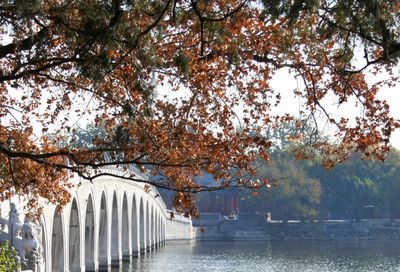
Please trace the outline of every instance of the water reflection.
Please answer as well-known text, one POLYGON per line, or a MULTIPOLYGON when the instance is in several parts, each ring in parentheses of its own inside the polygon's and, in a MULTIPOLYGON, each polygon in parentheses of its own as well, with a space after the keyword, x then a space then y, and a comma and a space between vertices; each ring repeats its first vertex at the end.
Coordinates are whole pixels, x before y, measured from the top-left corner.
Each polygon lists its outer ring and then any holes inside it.
POLYGON ((228 271, 246 272, 261 271, 283 271, 292 272, 296 271, 306 272, 310 271, 327 272, 357 271, 361 272, 384 271, 400 271, 400 241, 299 241, 239 242, 205 241, 197 241, 187 242, 181 241, 179 242, 170 242, 162 248, 152 251, 123 263, 121 267, 112 269, 112 271, 125 272, 141 271, 152 272, 164 272, 168 271, 181 272, 228 271))

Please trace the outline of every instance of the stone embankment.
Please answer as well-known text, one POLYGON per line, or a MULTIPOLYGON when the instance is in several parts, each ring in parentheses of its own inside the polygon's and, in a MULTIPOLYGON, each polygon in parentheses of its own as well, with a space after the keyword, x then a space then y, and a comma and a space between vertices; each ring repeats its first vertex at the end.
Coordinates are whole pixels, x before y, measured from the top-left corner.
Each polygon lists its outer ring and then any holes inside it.
POLYGON ((363 219, 359 221, 345 220, 301 221, 294 220, 286 222, 269 220, 262 214, 243 214, 241 213, 234 217, 228 218, 216 213, 203 213, 198 220, 193 220, 193 225, 196 232, 196 238, 201 239, 205 239, 246 240, 299 240, 303 239, 308 240, 333 240, 356 239, 400 239, 400 219, 393 220, 385 219, 363 219))
POLYGON ((166 233, 166 238, 165 236, 166 241, 179 240, 189 240, 194 239, 196 234, 195 230, 192 225, 192 220, 180 214, 174 212, 170 210, 167 210, 167 215, 168 213, 169 217, 166 221, 166 229, 168 230, 166 233))

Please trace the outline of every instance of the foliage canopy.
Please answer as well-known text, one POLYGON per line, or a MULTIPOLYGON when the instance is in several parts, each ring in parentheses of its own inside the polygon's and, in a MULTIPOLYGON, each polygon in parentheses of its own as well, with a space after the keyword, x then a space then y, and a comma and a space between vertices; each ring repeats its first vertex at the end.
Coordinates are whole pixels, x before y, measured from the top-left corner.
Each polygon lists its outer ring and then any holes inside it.
MULTIPOLYGON (((47 0, 5 0, 0 3, 0 33, 3 37, 0 46, 0 159, 2 174, 0 192, 3 199, 9 197, 12 191, 29 196, 31 206, 36 208, 38 195, 62 206, 69 201, 67 170, 89 180, 107 173, 89 170, 109 165, 125 166, 130 164, 149 169, 153 175, 152 184, 177 191, 175 202, 177 209, 195 213, 189 193, 231 186, 253 186, 251 178, 242 176, 255 174, 253 163, 259 155, 266 161, 270 160, 271 140, 261 132, 265 127, 273 128, 294 118, 287 114, 275 114, 273 109, 279 106, 281 95, 269 85, 273 76, 279 69, 288 68, 305 86, 293 92, 304 100, 302 117, 312 119, 319 111, 336 128, 334 145, 319 137, 309 144, 325 156, 324 165, 330 167, 343 160, 354 150, 382 159, 389 146, 389 137, 399 123, 390 116, 387 103, 378 99, 377 94, 382 85, 393 85, 398 81, 393 72, 400 58, 399 21, 400 4, 396 1, 292 0, 257 1, 253 0, 158 0, 146 1, 124 0, 73 0, 69 1, 47 0), (75 129, 76 123, 89 119, 106 134, 95 138, 88 147, 60 146, 61 136, 75 129), (333 97, 339 106, 355 100, 364 112, 354 120, 334 117, 324 106, 325 97, 333 97), (191 178, 205 172, 221 182, 210 188, 199 185, 191 178), (390 76, 385 82, 368 83, 366 79, 384 70, 390 76), (49 132, 60 136, 51 138, 44 136, 49 132)), ((297 158, 306 157, 305 151, 300 148, 294 153, 297 158)), ((123 178, 141 181, 132 175, 123 178)))

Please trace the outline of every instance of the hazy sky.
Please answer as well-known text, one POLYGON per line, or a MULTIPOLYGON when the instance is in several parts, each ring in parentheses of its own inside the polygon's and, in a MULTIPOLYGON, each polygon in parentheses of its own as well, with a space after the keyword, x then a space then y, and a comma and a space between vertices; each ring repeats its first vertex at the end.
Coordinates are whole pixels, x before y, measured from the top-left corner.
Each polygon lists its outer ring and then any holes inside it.
MULTIPOLYGON (((287 70, 281 69, 283 70, 278 71, 273 79, 271 86, 274 89, 281 92, 282 98, 280 106, 277 109, 277 113, 282 113, 287 112, 293 114, 294 116, 298 116, 301 105, 299 98, 295 98, 293 92, 297 87, 301 88, 301 80, 296 81, 293 75, 290 75, 287 70)), ((356 108, 353 103, 342 104, 339 108, 333 99, 329 97, 323 101, 326 108, 334 117, 346 117, 350 118, 359 115, 361 112, 361 107, 356 108)), ((390 107, 391 113, 394 118, 400 120, 400 84, 399 82, 395 88, 384 88, 379 92, 378 97, 383 100, 387 101, 390 107)), ((399 129, 391 136, 391 142, 394 147, 400 148, 400 131, 399 129)), ((397 73, 400 74, 400 65, 397 69, 397 73)), ((379 77, 374 80, 380 79, 379 77)))

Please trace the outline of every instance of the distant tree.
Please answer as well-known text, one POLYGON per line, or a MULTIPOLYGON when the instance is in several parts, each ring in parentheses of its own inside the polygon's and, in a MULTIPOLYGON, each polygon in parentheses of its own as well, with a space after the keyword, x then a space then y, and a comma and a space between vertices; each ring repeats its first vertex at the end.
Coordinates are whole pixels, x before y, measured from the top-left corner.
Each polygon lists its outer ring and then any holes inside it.
POLYGON ((75 130, 71 133, 65 135, 65 142, 61 142, 64 146, 62 147, 85 148, 92 148, 96 147, 96 141, 100 141, 107 137, 107 133, 104 128, 100 126, 96 126, 93 124, 89 124, 87 127, 75 130))
POLYGON ((272 142, 271 148, 271 152, 277 151, 277 154, 282 153, 282 149, 291 152, 295 152, 301 149, 306 150, 311 153, 319 150, 312 150, 312 146, 316 143, 323 141, 328 141, 328 137, 321 132, 313 121, 311 117, 302 119, 298 117, 281 123, 277 126, 271 127, 266 127, 263 132, 266 136, 272 142))
POLYGON ((362 160, 359 155, 353 154, 348 160, 329 171, 325 171, 320 165, 318 160, 313 164, 308 165, 307 172, 310 176, 320 180, 321 184, 321 213, 325 216, 329 213, 333 218, 340 219, 359 219, 363 217, 377 216, 383 218, 388 214, 388 191, 393 190, 400 187, 400 183, 392 182, 396 179, 394 174, 399 168, 393 164, 392 156, 393 150, 389 155, 387 161, 383 162, 375 160, 362 160))
MULTIPOLYGON (((387 103, 376 98, 380 87, 385 84, 391 86, 397 82, 393 72, 397 66, 400 52, 398 15, 400 6, 396 1, 340 1, 182 0, 133 1, 129 0, 74 0, 68 1, 46 0, 5 0, 0 3, 0 34, 2 38, 0 46, 0 156, 1 172, 0 201, 8 198, 14 192, 28 196, 32 213, 37 211, 38 198, 42 197, 55 204, 65 205, 70 199, 68 171, 90 181, 107 173, 89 171, 109 165, 151 167, 153 175, 161 178, 149 181, 156 186, 176 190, 175 202, 177 210, 192 210, 190 193, 234 186, 251 186, 250 178, 242 178, 242 173, 255 174, 254 161, 260 157, 270 161, 270 138, 253 137, 254 127, 274 127, 294 118, 287 114, 275 114, 273 109, 279 106, 281 94, 271 88, 270 81, 277 70, 286 68, 301 80, 304 86, 293 93, 304 100, 302 107, 304 116, 316 116, 319 110, 325 117, 326 121, 334 125, 337 138, 334 145, 324 140, 317 141, 311 146, 324 154, 324 165, 328 168, 346 159, 352 151, 361 151, 364 155, 382 159, 389 146, 389 137, 399 122, 391 117, 387 103), (61 146, 62 135, 74 129, 74 123, 83 121, 104 127, 106 135, 96 139, 90 147, 61 146), (364 111, 354 120, 335 117, 323 104, 328 95, 340 106, 355 100, 364 111), (210 188, 197 184, 192 178, 202 173, 209 173, 219 182, 210 188), (379 72, 386 72, 389 76, 386 82, 370 83, 365 79, 379 72), (44 137, 46 133, 61 135, 53 138, 44 137)), ((127 179, 145 183, 136 177, 122 176, 127 179)), ((305 157, 301 149, 295 155, 299 158, 305 157)))
POLYGON ((378 169, 380 176, 377 184, 378 188, 379 196, 378 202, 380 210, 384 217, 395 218, 400 218, 400 200, 399 196, 400 192, 400 150, 393 149, 388 155, 387 160, 383 163, 380 164, 380 168, 378 169))
POLYGON ((303 169, 301 163, 295 161, 290 155, 290 153, 286 153, 286 156, 282 155, 271 163, 260 168, 257 172, 257 177, 259 182, 254 183, 257 189, 258 184, 268 184, 267 188, 254 190, 254 195, 249 197, 247 192, 242 192, 242 198, 241 207, 249 211, 272 212, 272 218, 285 220, 294 219, 310 219, 317 218, 319 214, 319 210, 321 187, 319 181, 309 177, 303 169), (275 179, 271 177, 280 177, 275 179))

